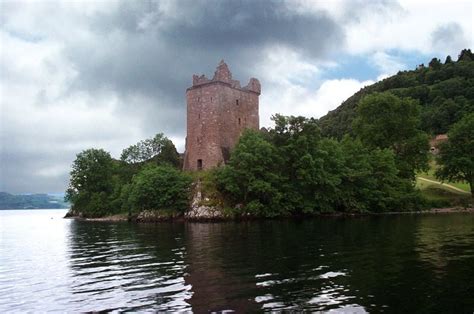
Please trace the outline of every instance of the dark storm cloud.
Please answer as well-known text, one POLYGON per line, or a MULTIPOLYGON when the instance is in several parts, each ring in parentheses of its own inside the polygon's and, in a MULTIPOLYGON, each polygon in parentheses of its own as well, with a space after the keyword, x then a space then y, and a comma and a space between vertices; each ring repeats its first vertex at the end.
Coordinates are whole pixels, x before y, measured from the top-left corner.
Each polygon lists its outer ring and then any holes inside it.
MULTIPOLYGON (((124 97, 131 93, 141 93, 156 101, 151 108, 156 116, 167 107, 176 108, 175 115, 166 117, 167 125, 165 132, 180 133, 184 131, 183 118, 185 107, 184 101, 185 89, 190 86, 192 73, 205 73, 210 77, 221 57, 230 65, 235 77, 242 79, 244 85, 250 76, 258 77, 258 73, 253 73, 254 66, 265 58, 264 50, 276 46, 288 47, 301 53, 309 58, 316 59, 324 58, 330 50, 344 42, 344 35, 340 26, 323 11, 315 13, 297 13, 289 9, 284 1, 172 1, 172 9, 165 14, 160 7, 160 3, 139 1, 141 2, 122 2, 116 10, 95 15, 90 22, 90 28, 96 36, 91 42, 71 41, 65 52, 80 74, 70 88, 92 91, 99 89, 112 89, 124 97)), ((127 104, 128 110, 140 110, 133 104, 127 104)), ((156 121, 150 121, 156 129, 156 121)))

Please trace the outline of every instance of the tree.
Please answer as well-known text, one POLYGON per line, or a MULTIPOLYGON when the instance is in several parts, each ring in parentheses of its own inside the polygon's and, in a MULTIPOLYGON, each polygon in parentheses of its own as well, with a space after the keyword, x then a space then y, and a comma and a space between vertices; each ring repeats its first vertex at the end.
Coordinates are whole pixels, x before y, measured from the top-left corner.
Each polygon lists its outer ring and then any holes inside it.
POLYGON ((460 53, 458 57, 458 62, 461 61, 472 61, 474 60, 474 56, 470 49, 463 49, 460 53))
POLYGON ((441 180, 458 181, 466 181, 470 185, 471 195, 474 199, 474 113, 470 113, 453 125, 451 129, 448 133, 448 141, 440 145, 440 152, 438 160, 440 167, 436 172, 436 176, 441 180))
POLYGON ((445 64, 449 64, 453 63, 452 59, 450 55, 448 55, 445 60, 445 64))
POLYGON ((283 197, 282 189, 284 183, 279 175, 279 171, 281 168, 281 163, 276 149, 269 141, 265 139, 263 134, 259 132, 251 130, 245 130, 238 142, 227 165, 216 170, 215 176, 218 188, 224 195, 232 205, 242 205, 239 214, 249 213, 261 216, 275 216, 287 212, 281 202, 283 197))
POLYGON ((189 175, 176 169, 166 165, 165 166, 147 165, 133 178, 129 192, 125 189, 124 193, 129 193, 129 199, 130 205, 134 211, 147 210, 171 210, 180 212, 184 212, 189 206, 190 194, 190 189, 192 180, 189 175))
POLYGON ((419 129, 420 121, 420 107, 417 101, 407 98, 400 98, 388 92, 383 93, 374 93, 364 97, 358 105, 357 116, 353 123, 353 127, 356 135, 361 139, 362 143, 366 145, 370 148, 389 148, 395 153, 400 176, 414 180, 415 176, 415 171, 422 170, 426 170, 428 166, 428 137, 424 132, 419 129))
POLYGON ((306 150, 295 164, 289 167, 296 173, 296 177, 289 180, 289 185, 295 195, 299 196, 299 198, 293 197, 297 200, 300 199, 300 202, 292 202, 297 211, 305 213, 320 212, 332 212, 337 210, 338 201, 342 186, 341 186, 344 164, 344 157, 342 152, 340 143, 336 140, 332 139, 322 138, 314 148, 305 147, 306 150))
POLYGON ((441 68, 441 60, 437 58, 433 58, 429 63, 429 67, 437 70, 441 68))
POLYGON ((179 156, 174 145, 171 140, 170 140, 161 133, 154 136, 154 138, 143 140, 123 150, 121 156, 121 160, 129 164, 138 164, 153 160, 160 164, 167 163, 173 166, 178 167, 180 163, 179 156))
POLYGON ((113 191, 113 186, 114 164, 110 154, 102 149, 87 149, 78 154, 73 164, 71 173, 69 186, 66 192, 66 199, 72 203, 72 209, 85 215, 94 216, 101 215, 111 210, 109 201, 109 197, 113 191))
POLYGON ((329 197, 329 190, 324 196, 323 194, 315 195, 314 184, 319 184, 322 186, 329 183, 332 177, 327 172, 325 177, 322 172, 333 163, 337 163, 336 152, 332 150, 329 154, 333 157, 329 159, 325 157, 329 155, 323 149, 333 149, 335 146, 325 142, 321 145, 321 138, 320 129, 316 120, 312 118, 307 118, 300 116, 284 116, 277 114, 271 118, 275 123, 275 127, 269 130, 268 137, 275 147, 282 163, 280 171, 280 175, 285 182, 285 201, 287 207, 291 208, 293 212, 300 213, 302 212, 307 213, 318 210, 329 210, 329 206, 322 206, 323 208, 316 206, 317 199, 321 197, 329 197), (327 180, 323 183, 320 179, 327 180))

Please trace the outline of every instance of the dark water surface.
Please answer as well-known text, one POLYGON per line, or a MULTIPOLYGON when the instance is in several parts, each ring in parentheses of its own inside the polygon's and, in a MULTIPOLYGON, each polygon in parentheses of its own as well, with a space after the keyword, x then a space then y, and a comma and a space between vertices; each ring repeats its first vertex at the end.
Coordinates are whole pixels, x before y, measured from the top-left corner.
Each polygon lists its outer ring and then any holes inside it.
POLYGON ((207 224, 189 223, 137 224, 75 221, 60 218, 66 213, 61 210, 36 211, 0 211, 0 312, 47 311, 162 310, 166 311, 187 310, 198 312, 217 310, 253 311, 290 309, 356 312, 401 312, 472 313, 474 309, 474 214, 411 215, 347 218, 321 218, 302 221, 275 221, 207 224))

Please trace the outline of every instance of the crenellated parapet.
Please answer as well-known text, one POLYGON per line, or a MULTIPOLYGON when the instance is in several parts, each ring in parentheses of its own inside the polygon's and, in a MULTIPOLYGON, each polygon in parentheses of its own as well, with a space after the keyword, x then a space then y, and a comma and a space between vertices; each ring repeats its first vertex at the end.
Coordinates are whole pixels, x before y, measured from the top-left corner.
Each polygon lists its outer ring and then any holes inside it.
POLYGON ((255 78, 251 78, 249 81, 249 83, 242 89, 252 91, 260 95, 261 91, 261 86, 259 80, 255 78))
POLYGON ((193 75, 193 85, 191 88, 202 85, 207 84, 218 82, 228 84, 233 88, 245 91, 250 91, 259 94, 261 93, 261 87, 259 81, 255 78, 251 78, 249 82, 246 87, 241 87, 240 81, 232 79, 232 74, 224 60, 221 60, 217 67, 212 79, 207 78, 205 75, 193 75))
POLYGON ((205 75, 197 76, 199 75, 193 75, 193 86, 204 84, 211 82, 205 75))

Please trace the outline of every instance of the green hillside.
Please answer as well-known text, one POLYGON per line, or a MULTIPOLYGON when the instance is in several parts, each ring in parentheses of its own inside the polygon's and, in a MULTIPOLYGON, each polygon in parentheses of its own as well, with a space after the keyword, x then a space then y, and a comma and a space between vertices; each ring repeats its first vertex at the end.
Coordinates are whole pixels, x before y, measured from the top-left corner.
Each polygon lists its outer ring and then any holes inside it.
POLYGON ((323 135, 330 137, 342 138, 343 134, 352 133, 352 123, 356 115, 358 103, 365 96, 377 92, 389 92, 401 97, 408 97, 418 100, 421 107, 422 129, 430 135, 446 133, 451 125, 456 122, 467 113, 474 112, 474 56, 470 49, 465 49, 459 55, 457 61, 453 61, 449 55, 443 64, 438 58, 433 58, 427 66, 421 65, 411 71, 401 71, 395 75, 364 88, 346 100, 337 108, 319 120, 323 135))

